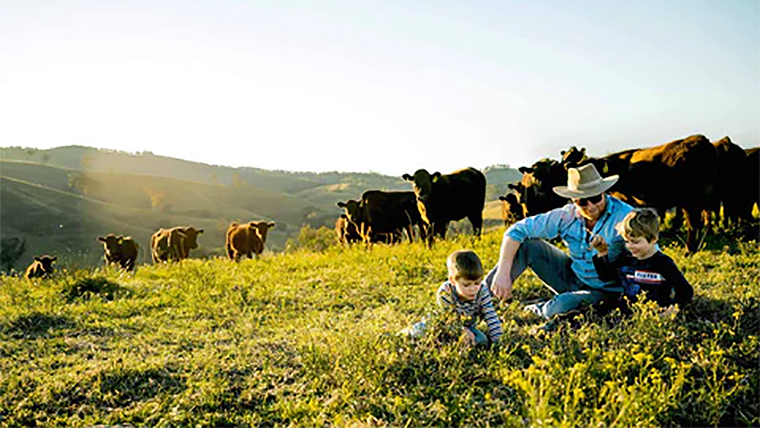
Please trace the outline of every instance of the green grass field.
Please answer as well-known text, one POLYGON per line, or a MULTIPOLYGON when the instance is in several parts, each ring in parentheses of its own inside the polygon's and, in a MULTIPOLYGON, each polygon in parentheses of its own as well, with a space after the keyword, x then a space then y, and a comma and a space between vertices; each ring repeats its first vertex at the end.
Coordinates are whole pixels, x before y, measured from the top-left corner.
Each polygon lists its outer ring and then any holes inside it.
MULTIPOLYGON (((463 235, 429 248, 419 244, 345 248, 332 245, 320 252, 302 248, 236 263, 221 259, 190 259, 174 265, 140 266, 134 275, 104 268, 58 272, 54 279, 30 281, 6 276, 0 282, 0 426, 77 426, 125 424, 152 426, 273 426, 277 425, 398 426, 756 426, 760 424, 759 307, 758 243, 734 243, 725 251, 703 251, 688 257, 677 247, 666 247, 695 289, 695 302, 672 317, 661 318, 654 307, 640 304, 631 318, 586 316, 549 334, 536 330, 541 322, 522 312, 518 300, 497 307, 506 331, 499 348, 471 351, 433 334, 414 343, 393 334, 434 309, 434 292, 445 277, 445 256, 457 248, 474 248, 489 268, 496 262, 502 229, 489 232, 480 241, 463 235)), ((517 281, 515 296, 521 301, 550 296, 531 273, 517 281)), ((316 231, 302 246, 315 247, 322 237, 316 231)))

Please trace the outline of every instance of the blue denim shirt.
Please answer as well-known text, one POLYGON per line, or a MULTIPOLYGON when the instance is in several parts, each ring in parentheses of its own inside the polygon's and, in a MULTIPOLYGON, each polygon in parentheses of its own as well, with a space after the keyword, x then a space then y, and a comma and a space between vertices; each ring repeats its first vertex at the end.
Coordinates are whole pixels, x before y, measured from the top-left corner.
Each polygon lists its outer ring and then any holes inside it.
POLYGON ((617 284, 600 280, 593 263, 592 258, 598 252, 589 245, 592 235, 601 235, 608 244, 608 257, 611 263, 627 252, 623 238, 618 234, 614 227, 618 222, 622 221, 626 214, 633 209, 630 205, 610 195, 606 195, 607 201, 606 209, 590 233, 586 228, 584 219, 572 203, 545 213, 526 218, 512 225, 504 234, 521 243, 527 239, 551 239, 559 237, 563 240, 569 251, 569 255, 572 260, 571 268, 581 282, 592 288, 603 288, 608 291, 623 291, 617 284))

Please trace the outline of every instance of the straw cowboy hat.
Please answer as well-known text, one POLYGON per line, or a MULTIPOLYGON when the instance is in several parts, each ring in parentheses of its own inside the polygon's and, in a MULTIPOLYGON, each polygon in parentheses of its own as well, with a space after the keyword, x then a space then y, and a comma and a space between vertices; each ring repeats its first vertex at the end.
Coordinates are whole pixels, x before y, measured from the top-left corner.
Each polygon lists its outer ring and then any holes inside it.
POLYGON ((614 175, 604 178, 601 177, 594 165, 589 163, 578 168, 569 168, 568 173, 567 186, 559 186, 553 187, 553 191, 559 195, 570 199, 575 198, 585 198, 595 196, 603 193, 613 186, 619 179, 619 175, 614 175))

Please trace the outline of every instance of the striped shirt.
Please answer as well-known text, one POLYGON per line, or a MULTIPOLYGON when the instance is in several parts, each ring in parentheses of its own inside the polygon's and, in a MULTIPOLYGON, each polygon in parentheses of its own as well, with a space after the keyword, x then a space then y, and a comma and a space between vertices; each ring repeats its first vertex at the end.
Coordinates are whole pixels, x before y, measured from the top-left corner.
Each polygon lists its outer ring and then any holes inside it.
POLYGON ((461 298, 456 292, 455 287, 450 281, 446 281, 439 288, 437 292, 437 300, 440 307, 446 309, 454 309, 459 316, 465 320, 465 326, 470 327, 474 327, 479 320, 484 320, 488 329, 487 335, 491 343, 498 342, 503 332, 501 322, 497 315, 494 307, 491 293, 488 287, 483 282, 474 300, 468 301, 461 298))

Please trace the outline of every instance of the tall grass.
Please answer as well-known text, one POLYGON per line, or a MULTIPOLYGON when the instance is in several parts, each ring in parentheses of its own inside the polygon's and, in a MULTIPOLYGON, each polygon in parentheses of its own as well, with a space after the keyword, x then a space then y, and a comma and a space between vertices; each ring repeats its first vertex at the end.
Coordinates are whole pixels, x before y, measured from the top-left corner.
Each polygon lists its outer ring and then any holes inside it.
MULTIPOLYGON (((225 259, 186 260, 176 265, 140 266, 134 275, 107 268, 67 271, 50 280, 29 281, 5 276, 0 284, 0 420, 1 426, 125 424, 156 426, 390 425, 395 426, 679 426, 751 426, 760 424, 759 310, 758 246, 754 243, 734 245, 730 251, 704 251, 687 258, 679 248, 665 247, 696 289, 695 302, 672 317, 662 317, 653 305, 637 304, 632 317, 586 315, 548 334, 536 329, 540 322, 523 313, 518 301, 497 304, 504 323, 503 343, 495 349, 469 351, 455 342, 439 342, 434 335, 413 342, 393 334, 433 310, 435 289, 445 278, 445 255, 458 248, 473 248, 489 267, 497 260, 501 234, 493 231, 480 238, 459 237, 428 248, 420 244, 330 247, 318 252, 300 248, 236 264, 225 259)), ((518 281, 514 294, 521 301, 549 295, 532 273, 518 281)))

